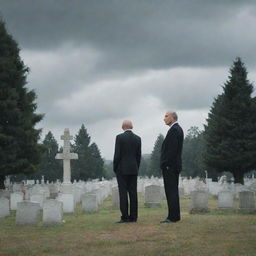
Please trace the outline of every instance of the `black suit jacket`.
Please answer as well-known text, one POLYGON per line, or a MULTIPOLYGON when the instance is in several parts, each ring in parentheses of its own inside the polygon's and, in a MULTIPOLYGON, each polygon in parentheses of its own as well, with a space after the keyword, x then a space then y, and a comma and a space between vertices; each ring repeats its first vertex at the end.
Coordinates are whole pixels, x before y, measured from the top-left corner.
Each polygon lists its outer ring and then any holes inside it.
POLYGON ((114 171, 116 173, 126 175, 138 175, 138 170, 140 165, 141 155, 141 138, 133 133, 132 131, 128 130, 123 133, 116 136, 115 149, 113 165, 114 171))
POLYGON ((160 165, 161 169, 166 169, 167 167, 179 173, 182 169, 182 162, 181 158, 183 143, 184 136, 182 128, 180 127, 178 123, 175 123, 169 130, 163 142, 161 150, 161 158, 160 165))

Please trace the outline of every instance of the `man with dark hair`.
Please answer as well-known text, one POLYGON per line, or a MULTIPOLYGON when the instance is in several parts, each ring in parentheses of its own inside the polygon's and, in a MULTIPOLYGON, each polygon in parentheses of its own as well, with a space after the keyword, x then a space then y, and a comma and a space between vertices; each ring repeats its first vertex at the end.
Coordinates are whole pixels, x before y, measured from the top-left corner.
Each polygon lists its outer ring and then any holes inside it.
POLYGON ((119 190, 120 206, 121 216, 121 220, 116 223, 136 222, 138 217, 138 210, 137 187, 137 179, 138 173, 141 157, 141 138, 132 132, 133 126, 131 120, 125 120, 122 125, 123 133, 116 136, 115 149, 113 165, 114 171, 116 175, 119 190), (128 212, 128 196, 129 194, 130 206, 130 215, 128 212))
POLYGON ((178 119, 176 112, 172 111, 168 111, 165 115, 164 120, 165 124, 170 127, 164 140, 162 146, 161 151, 161 155, 160 166, 162 170, 164 183, 165 192, 168 206, 168 217, 160 223, 169 223, 176 222, 180 220, 180 215, 179 192, 178 190, 179 174, 182 168, 182 162, 181 158, 183 143, 184 136, 182 128, 179 125, 177 121, 178 119))

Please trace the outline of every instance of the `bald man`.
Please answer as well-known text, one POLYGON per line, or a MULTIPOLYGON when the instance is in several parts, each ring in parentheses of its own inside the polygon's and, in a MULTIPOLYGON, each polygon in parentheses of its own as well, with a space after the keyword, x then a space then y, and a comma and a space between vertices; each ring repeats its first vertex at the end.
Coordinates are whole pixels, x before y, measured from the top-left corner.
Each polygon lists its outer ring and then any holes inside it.
POLYGON ((161 151, 161 155, 160 166, 162 170, 165 191, 168 207, 168 217, 160 223, 169 223, 176 222, 180 220, 180 212, 179 195, 178 188, 179 174, 182 168, 182 162, 181 158, 183 143, 184 136, 182 128, 178 125, 178 117, 175 111, 167 111, 165 115, 164 120, 165 124, 170 127, 164 140, 162 146, 161 151))
POLYGON ((117 223, 136 222, 138 217, 138 210, 137 187, 137 180, 138 172, 140 164, 141 156, 141 138, 132 132, 133 126, 131 120, 125 120, 122 125, 123 133, 116 136, 115 149, 113 165, 114 170, 117 179, 119 191, 120 204, 121 218, 117 223), (129 194, 130 207, 128 207, 128 196, 129 194), (130 208, 130 213, 128 212, 128 208, 130 208))

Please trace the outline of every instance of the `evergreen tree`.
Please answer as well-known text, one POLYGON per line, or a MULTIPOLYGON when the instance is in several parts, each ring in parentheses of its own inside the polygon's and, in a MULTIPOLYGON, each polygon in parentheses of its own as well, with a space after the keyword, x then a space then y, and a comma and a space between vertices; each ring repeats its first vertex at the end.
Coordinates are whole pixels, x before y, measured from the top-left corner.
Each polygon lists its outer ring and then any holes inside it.
POLYGON ((90 172, 89 160, 90 152, 89 147, 90 141, 90 137, 83 123, 78 133, 75 137, 75 142, 72 146, 73 151, 78 154, 78 160, 71 162, 72 168, 72 173, 71 171, 72 178, 71 176, 72 180, 76 179, 77 180, 81 179, 82 180, 87 180, 91 177, 90 172))
POLYGON ((7 33, 4 22, 0 20, 0 188, 4 188, 4 180, 6 175, 9 175, 21 173, 28 174, 34 172, 40 162, 42 148, 38 143, 41 129, 35 129, 35 126, 44 116, 35 113, 37 107, 35 102, 36 96, 35 92, 26 88, 26 77, 29 70, 24 64, 19 55, 19 48, 12 36, 7 33))
POLYGON ((234 62, 230 70, 229 80, 224 84, 223 88, 224 92, 217 97, 214 102, 208 115, 207 124, 205 128, 206 150, 204 158, 208 169, 212 169, 218 172, 231 172, 234 177, 235 183, 244 183, 243 178, 244 174, 256 168, 256 135, 255 108, 254 101, 251 97, 253 90, 253 85, 248 81, 246 68, 239 57, 234 62))
POLYGON ((181 173, 182 176, 193 177, 205 177, 205 168, 202 157, 204 148, 204 143, 203 132, 198 129, 200 128, 196 127, 191 127, 188 131, 188 133, 184 140, 183 146, 182 159, 182 163, 183 169, 181 173))
POLYGON ((149 177, 150 176, 160 177, 162 176, 162 172, 160 168, 160 162, 161 150, 162 144, 164 140, 164 136, 161 134, 159 134, 154 145, 154 146, 153 150, 151 154, 150 161, 147 173, 149 177))
POLYGON ((106 176, 104 169, 104 162, 102 158, 99 150, 97 145, 94 143, 92 143, 89 148, 90 155, 89 159, 90 173, 90 178, 94 179, 97 178, 101 178, 106 176))
POLYGON ((149 160, 151 160, 146 157, 148 156, 143 155, 142 154, 141 159, 139 170, 139 176, 149 176, 148 174, 148 170, 149 160))
POLYGON ((44 176, 44 179, 47 180, 55 182, 58 178, 60 181, 63 177, 63 172, 62 161, 56 160, 55 157, 58 152, 58 144, 50 130, 43 141, 43 144, 45 148, 45 151, 43 155, 42 160, 37 172, 33 175, 32 174, 31 178, 41 180, 41 177, 44 176))
POLYGON ((107 160, 104 161, 104 162, 105 178, 109 179, 113 179, 111 178, 115 177, 115 173, 113 171, 113 161, 107 160))
POLYGON ((73 151, 78 154, 78 160, 75 161, 71 163, 72 165, 72 180, 76 179, 77 180, 81 179, 82 180, 86 180, 90 179, 101 178, 105 176, 104 166, 104 162, 100 154, 100 152, 96 144, 94 143, 93 142, 90 146, 90 137, 84 125, 83 123, 78 133, 75 138, 75 143, 72 147, 73 151))

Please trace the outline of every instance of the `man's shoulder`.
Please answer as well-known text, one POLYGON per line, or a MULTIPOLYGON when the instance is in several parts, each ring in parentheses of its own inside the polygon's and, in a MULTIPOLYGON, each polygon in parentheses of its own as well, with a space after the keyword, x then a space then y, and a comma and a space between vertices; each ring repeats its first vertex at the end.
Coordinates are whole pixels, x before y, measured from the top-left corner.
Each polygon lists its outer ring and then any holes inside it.
POLYGON ((178 134, 183 133, 183 131, 181 127, 177 122, 176 124, 175 124, 169 129, 168 134, 178 134))
POLYGON ((171 128, 170 130, 175 130, 173 131, 177 130, 175 131, 179 130, 182 130, 181 125, 180 127, 179 123, 175 123, 171 128))

